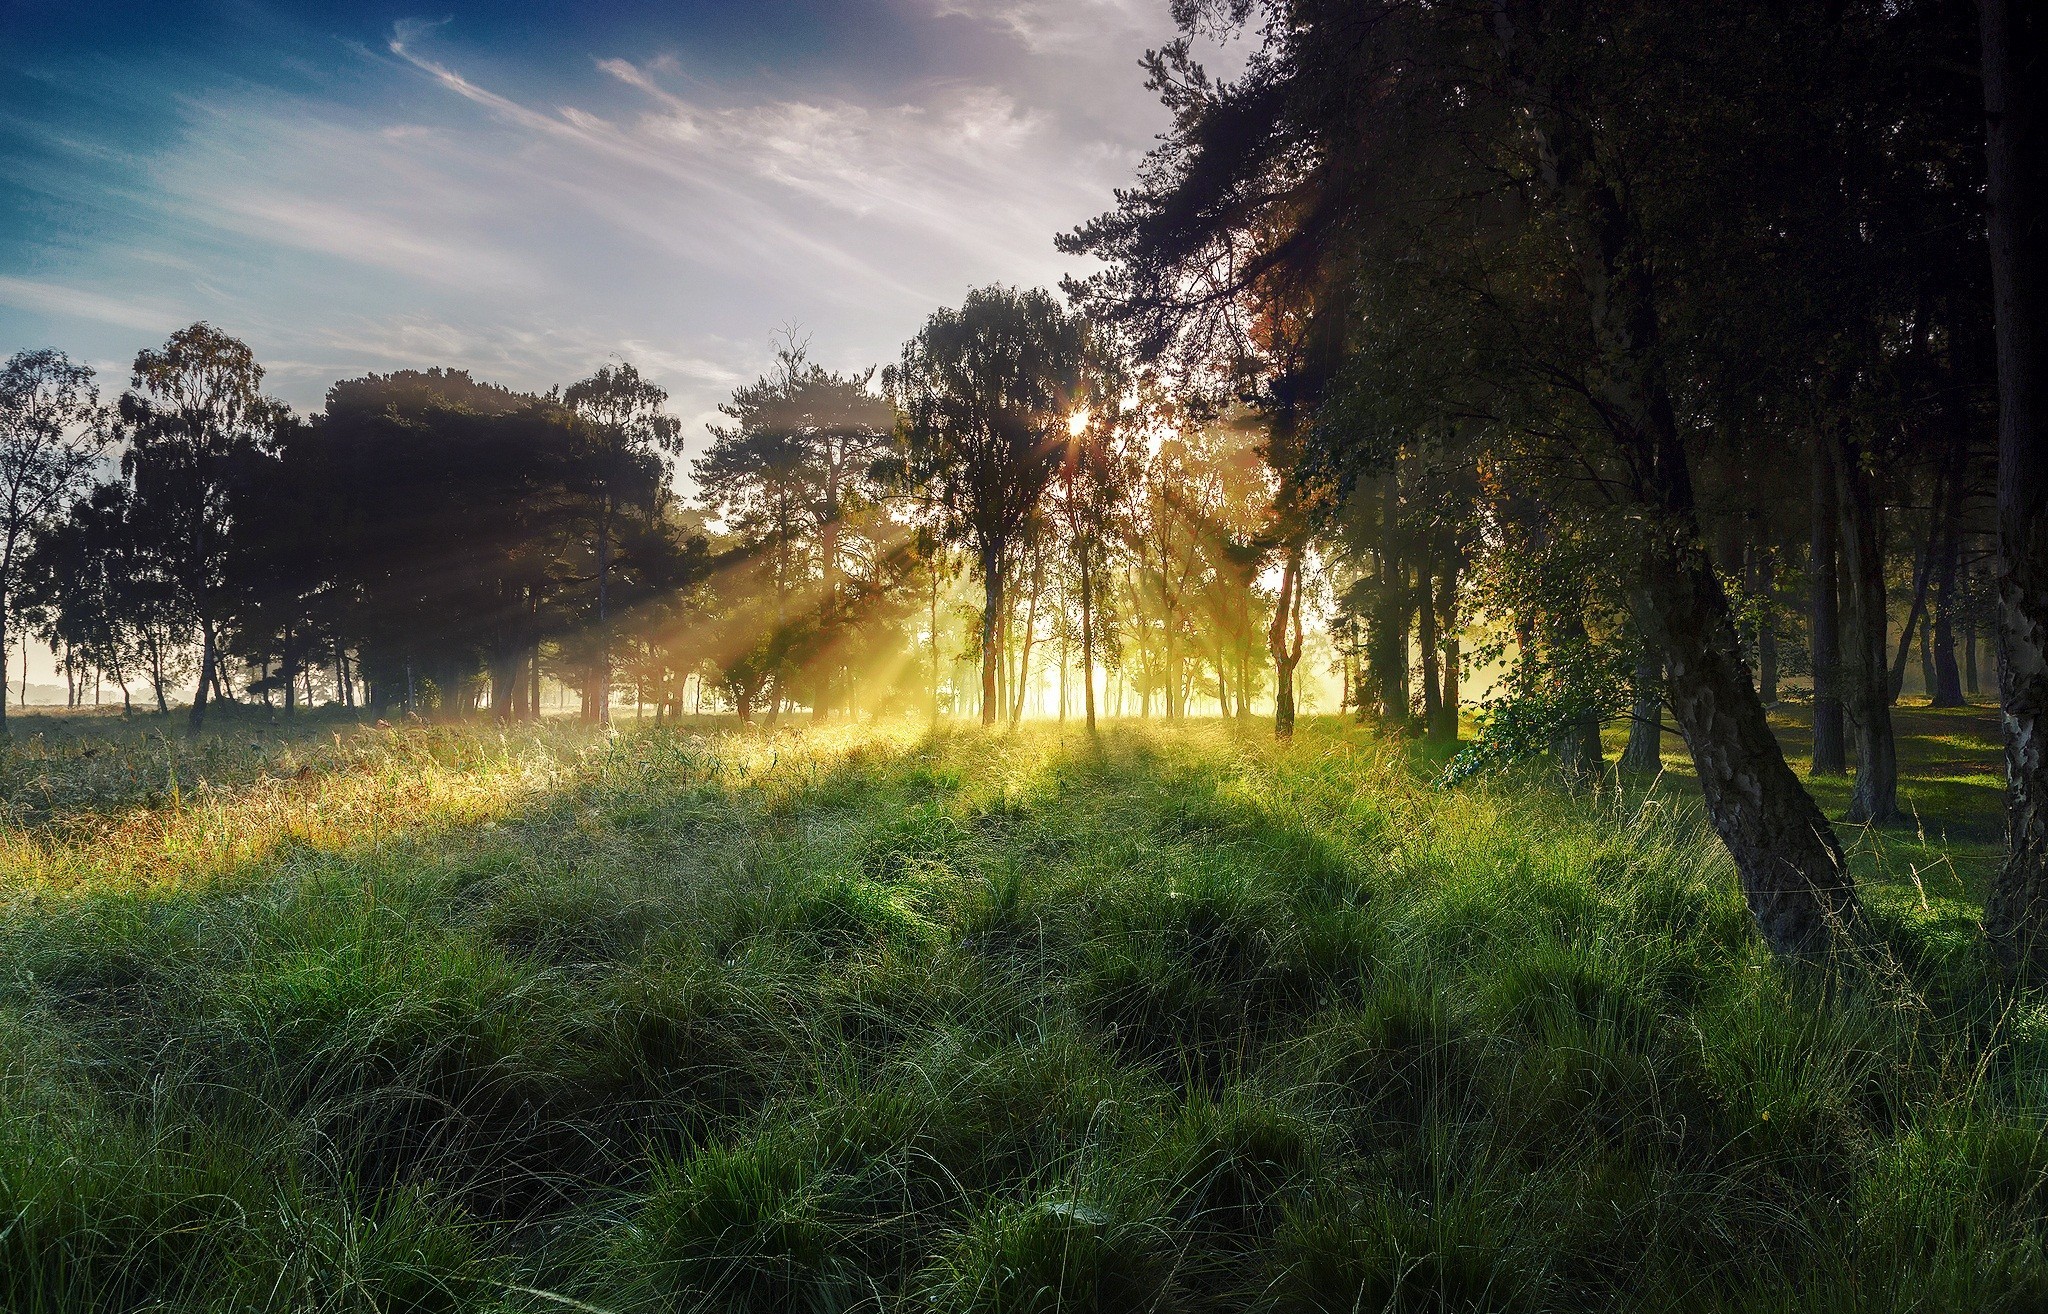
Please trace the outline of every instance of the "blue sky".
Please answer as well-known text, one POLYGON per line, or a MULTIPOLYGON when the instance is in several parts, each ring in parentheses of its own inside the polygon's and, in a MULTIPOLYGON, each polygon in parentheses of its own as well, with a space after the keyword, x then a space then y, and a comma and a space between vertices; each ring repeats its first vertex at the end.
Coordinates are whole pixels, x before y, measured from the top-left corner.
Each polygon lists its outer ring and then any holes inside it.
POLYGON ((52 344, 94 364, 114 390, 136 350, 201 317, 248 340, 269 369, 273 392, 305 410, 335 378, 410 366, 451 365, 518 387, 568 383, 614 355, 632 360, 666 386, 695 446, 721 397, 766 367, 778 329, 798 325, 825 364, 852 368, 890 361, 927 312, 985 281, 1050 284, 1072 264, 1052 250, 1051 235, 1105 208, 1165 119, 1134 61, 1172 35, 1164 0, 802 0, 352 5, 253 0, 147 5, 10 0, 0 10, 0 352, 52 344))

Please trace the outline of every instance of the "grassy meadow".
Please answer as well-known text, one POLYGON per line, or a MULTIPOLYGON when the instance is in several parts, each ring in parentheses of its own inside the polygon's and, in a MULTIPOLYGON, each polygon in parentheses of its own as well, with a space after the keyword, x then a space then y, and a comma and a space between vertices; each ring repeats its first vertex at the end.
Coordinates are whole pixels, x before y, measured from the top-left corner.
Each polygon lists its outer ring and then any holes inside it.
POLYGON ((1352 724, 1314 718, 1282 749, 1263 725, 1117 723, 1092 742, 1078 730, 633 728, 226 723, 197 745, 146 719, 22 718, 0 768, 0 1308, 12 1311, 873 1311, 2032 1310, 2048 1305, 2048 1003, 1999 990, 1977 938, 1978 895, 1996 843, 1996 728, 1985 709, 1902 716, 1912 829, 1847 834, 1886 953, 1875 968, 1782 970, 1757 945, 1725 858, 1701 827, 1678 765, 1653 788, 1556 790, 1537 777, 1438 790, 1427 754, 1352 724))

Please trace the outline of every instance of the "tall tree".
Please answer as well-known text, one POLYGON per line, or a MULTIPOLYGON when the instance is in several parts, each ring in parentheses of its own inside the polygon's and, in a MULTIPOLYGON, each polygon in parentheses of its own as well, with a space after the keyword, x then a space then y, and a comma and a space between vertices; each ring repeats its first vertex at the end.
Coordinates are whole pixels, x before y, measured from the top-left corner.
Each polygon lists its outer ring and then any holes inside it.
POLYGON ((2048 256, 2048 14, 2029 0, 1981 0, 1981 44, 1988 147, 1991 260, 1996 321, 1999 415, 1997 563, 1999 659, 2006 745, 2008 854, 1987 899, 1986 924, 1993 943, 2008 962, 2036 973, 2048 967, 2048 256))
MULTIPOLYGON (((1491 341, 1490 367, 1433 400, 1439 408, 1485 421, 1493 437, 1550 456, 1543 492, 1605 539, 1605 557, 1627 567, 1621 601, 1664 668, 1666 701, 1693 754, 1711 820, 1731 853, 1758 930, 1778 952, 1821 951, 1859 910, 1834 831, 1784 760, 1742 656, 1731 606, 1706 551, 1695 483, 1706 417, 1682 412, 1694 382, 1675 373, 1688 341, 1674 333, 1713 286, 1675 276, 1700 232, 1705 180, 1737 174, 1739 137, 1703 135, 1697 125, 1739 121, 1759 52, 1743 16, 1698 6, 1623 7, 1516 0, 1474 7, 1324 0, 1190 4, 1179 6, 1189 24, 1262 16, 1265 44, 1240 80, 1216 84, 1191 62, 1185 43, 1155 56, 1150 70, 1176 121, 1117 210, 1066 239, 1067 248, 1108 258, 1111 271, 1076 290, 1156 350, 1216 352, 1219 318, 1289 270, 1308 280, 1323 319, 1344 311, 1342 342, 1398 330, 1441 341, 1437 320, 1472 326, 1467 340, 1491 341), (1349 278, 1334 297, 1323 280, 1349 278)), ((1318 425, 1318 444, 1345 443, 1345 433, 1318 425)), ((1422 372, 1381 385, 1412 389, 1422 372)))
MULTIPOLYGON (((814 715, 823 716, 831 706, 835 681, 853 657, 847 650, 854 603, 876 579, 875 570, 901 536, 881 507, 878 468, 894 434, 894 415, 887 400, 872 389, 873 369, 841 375, 809 359, 804 343, 790 339, 778 352, 774 370, 736 392, 720 408, 733 423, 711 426, 711 443, 692 467, 702 501, 721 521, 736 545, 765 557, 775 606, 762 620, 777 628, 800 623, 810 633, 807 645, 777 647, 806 666, 814 715)), ((778 683, 792 672, 773 672, 778 683)))
POLYGON ((989 287, 970 292, 959 308, 936 311, 884 377, 902 415, 903 469, 908 481, 927 488, 944 536, 969 545, 984 589, 981 641, 983 724, 994 724, 998 714, 999 627, 1010 597, 1009 572, 1026 527, 1038 514, 1048 486, 1060 469, 1070 413, 1091 403, 1084 389, 1096 348, 1087 321, 1066 311, 1045 291, 989 287))
POLYGON ((1085 725, 1090 734, 1097 729, 1096 679, 1098 619, 1107 590, 1106 574, 1120 523, 1138 478, 1139 462, 1130 444, 1129 431, 1115 387, 1098 388, 1096 405, 1071 411, 1054 491, 1054 514, 1071 567, 1078 616, 1085 725))
POLYGON ((232 603, 229 591, 235 485, 266 452, 285 409, 262 393, 263 370, 246 345, 201 321, 172 335, 161 350, 145 350, 136 357, 130 386, 117 408, 128 440, 122 468, 135 493, 135 523, 170 563, 181 609, 192 617, 200 632, 201 654, 189 721, 192 733, 201 730, 211 692, 224 686, 221 665, 224 628, 232 603))
POLYGON ((612 684, 612 642, 611 593, 614 549, 621 513, 633 508, 651 511, 644 468, 659 455, 678 456, 682 449, 680 421, 664 412, 667 392, 642 377, 632 363, 607 364, 563 392, 563 401, 589 425, 592 437, 591 481, 595 504, 597 596, 597 647, 594 672, 596 720, 609 725, 612 684))
POLYGON ((8 651, 20 567, 39 541, 89 485, 107 441, 93 371, 56 350, 19 351, 0 367, 0 738, 7 733, 7 704, 4 654, 8 651))

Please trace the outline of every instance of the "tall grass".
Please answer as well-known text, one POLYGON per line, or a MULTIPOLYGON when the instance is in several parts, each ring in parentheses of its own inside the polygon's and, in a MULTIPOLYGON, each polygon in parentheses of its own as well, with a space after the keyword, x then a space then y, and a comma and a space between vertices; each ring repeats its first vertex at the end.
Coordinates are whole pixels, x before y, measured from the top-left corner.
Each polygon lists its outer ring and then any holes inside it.
POLYGON ((769 735, 675 728, 601 737, 573 729, 323 728, 312 737, 11 750, 0 944, 0 1307, 23 1310, 1125 1310, 2030 1309, 2048 1302, 2048 1007, 2000 994, 1977 949, 1970 906, 1874 872, 1880 967, 1786 973, 1758 949, 1725 862, 1690 808, 1661 793, 1557 794, 1526 782, 1442 792, 1402 746, 1323 721, 1285 750, 1221 725, 1078 732, 834 730, 769 735))

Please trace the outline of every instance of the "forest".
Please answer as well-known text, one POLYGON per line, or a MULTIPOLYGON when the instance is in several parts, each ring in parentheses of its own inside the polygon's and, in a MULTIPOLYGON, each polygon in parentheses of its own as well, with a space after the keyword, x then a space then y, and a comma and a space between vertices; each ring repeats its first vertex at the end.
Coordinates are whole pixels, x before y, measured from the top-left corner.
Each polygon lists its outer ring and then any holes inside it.
POLYGON ((625 353, 541 392, 504 387, 446 359, 336 380, 306 414, 274 398, 253 348, 206 320, 140 348, 124 381, 52 347, 23 346, 0 366, 0 651, 21 665, 0 724, 0 1306, 108 1310, 2033 1310, 2048 1289, 2048 302, 2048 13, 2022 0, 1702 5, 1555 0, 1171 0, 1171 32, 1140 71, 1171 120, 1108 210, 1050 239, 1082 269, 1056 290, 990 283, 931 313, 892 357, 829 361, 797 327, 699 430, 625 353), (66 707, 25 703, 31 644, 56 663, 66 707), (1200 53, 1225 37, 1249 45, 1242 70, 1213 75, 1200 53))

